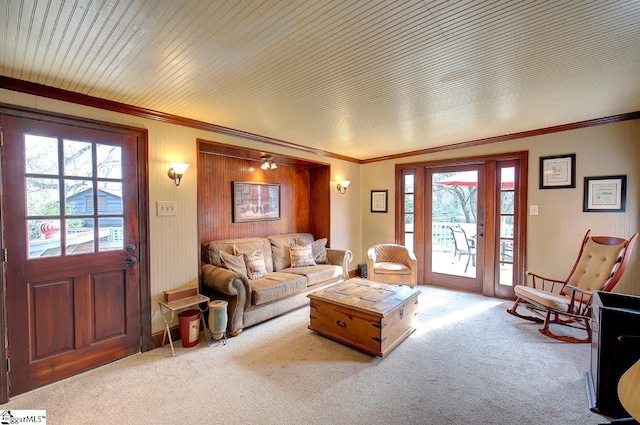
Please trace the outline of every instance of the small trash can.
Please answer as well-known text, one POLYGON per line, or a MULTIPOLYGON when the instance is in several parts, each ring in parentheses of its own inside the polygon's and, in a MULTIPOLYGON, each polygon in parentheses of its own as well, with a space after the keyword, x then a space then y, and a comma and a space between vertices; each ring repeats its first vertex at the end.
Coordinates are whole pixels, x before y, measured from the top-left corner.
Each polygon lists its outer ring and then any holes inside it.
POLYGON ((200 310, 186 310, 178 314, 180 335, 183 347, 188 348, 197 345, 199 340, 199 330, 200 310))

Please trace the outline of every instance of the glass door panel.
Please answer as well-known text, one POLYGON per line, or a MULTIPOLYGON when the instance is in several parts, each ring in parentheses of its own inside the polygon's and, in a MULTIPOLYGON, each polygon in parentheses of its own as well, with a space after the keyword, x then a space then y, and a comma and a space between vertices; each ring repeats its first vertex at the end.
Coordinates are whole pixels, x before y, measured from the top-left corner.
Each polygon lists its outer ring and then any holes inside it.
POLYGON ((415 176, 414 174, 406 174, 404 177, 404 186, 403 190, 404 196, 404 244, 409 250, 414 251, 415 230, 414 225, 415 212, 414 208, 415 200, 414 184, 415 176))
POLYGON ((436 273, 450 274, 459 276, 476 277, 477 201, 477 192, 478 170, 432 173, 432 247, 431 270, 436 273))
POLYGON ((499 251, 498 255, 499 266, 498 281, 499 285, 513 286, 513 264, 515 217, 515 186, 514 181, 515 167, 499 167, 500 191, 500 200, 498 229, 499 239, 499 251))

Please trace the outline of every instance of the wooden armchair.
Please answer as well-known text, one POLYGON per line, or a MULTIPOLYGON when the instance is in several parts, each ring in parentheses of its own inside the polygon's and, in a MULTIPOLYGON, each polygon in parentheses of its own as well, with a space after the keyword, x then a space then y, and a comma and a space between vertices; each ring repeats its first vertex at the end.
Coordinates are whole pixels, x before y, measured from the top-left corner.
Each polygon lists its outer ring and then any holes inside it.
POLYGON ((415 285, 417 280, 417 262, 414 253, 402 245, 394 244, 377 244, 369 248, 367 252, 367 267, 368 279, 376 282, 383 283, 400 284, 415 285))
POLYGON ((615 237, 601 236, 591 236, 588 230, 582 242, 578 257, 567 279, 561 280, 546 278, 528 271, 526 275, 531 277, 531 285, 515 285, 514 290, 517 298, 514 304, 507 312, 523 319, 545 323, 539 331, 545 335, 566 342, 591 342, 591 291, 611 291, 618 282, 625 271, 638 234, 634 234, 629 240, 615 237), (557 335, 549 329, 549 324, 560 324, 585 329, 587 333, 586 338, 582 339, 566 335, 557 335), (519 306, 524 306, 534 314, 522 314, 516 311, 519 306))

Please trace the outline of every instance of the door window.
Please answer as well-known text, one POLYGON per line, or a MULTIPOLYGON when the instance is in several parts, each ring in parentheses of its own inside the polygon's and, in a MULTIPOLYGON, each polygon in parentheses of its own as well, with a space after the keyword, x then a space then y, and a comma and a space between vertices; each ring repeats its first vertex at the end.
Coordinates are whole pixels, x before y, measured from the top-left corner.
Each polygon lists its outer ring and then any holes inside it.
POLYGON ((500 202, 498 226, 499 226, 499 250, 498 257, 499 267, 498 282, 500 285, 513 286, 513 267, 514 249, 515 221, 516 217, 515 212, 515 186, 514 181, 515 167, 499 167, 500 189, 500 194, 499 198, 500 202))
POLYGON ((123 214, 122 147, 88 141, 81 141, 25 134, 24 149, 27 213, 25 224, 28 237, 28 259, 82 254, 122 249, 124 245, 123 214))
POLYGON ((477 223, 477 213, 478 173, 477 169, 468 171, 434 172, 432 176, 432 202, 431 209, 432 217, 431 222, 432 226, 432 272, 461 276, 476 277, 477 223))
POLYGON ((405 245, 410 251, 414 251, 415 219, 415 211, 414 207, 415 203, 415 174, 404 174, 404 241, 405 245))

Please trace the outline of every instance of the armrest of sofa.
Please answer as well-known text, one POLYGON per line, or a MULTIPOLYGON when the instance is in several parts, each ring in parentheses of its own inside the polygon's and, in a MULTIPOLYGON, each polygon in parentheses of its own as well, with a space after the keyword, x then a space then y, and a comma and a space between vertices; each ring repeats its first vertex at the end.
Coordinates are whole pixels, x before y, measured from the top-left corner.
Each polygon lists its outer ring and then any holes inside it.
POLYGON ((348 266, 353 258, 353 253, 349 250, 342 250, 330 248, 327 248, 327 259, 329 263, 334 265, 341 266, 343 271, 343 277, 345 280, 349 278, 349 271, 348 266))
POLYGON ((247 277, 235 272, 209 264, 203 264, 201 277, 203 285, 210 291, 214 291, 222 295, 223 298, 229 302, 228 307, 228 329, 231 335, 237 335, 243 330, 243 315, 245 310, 249 308, 251 301, 251 286, 247 277))

